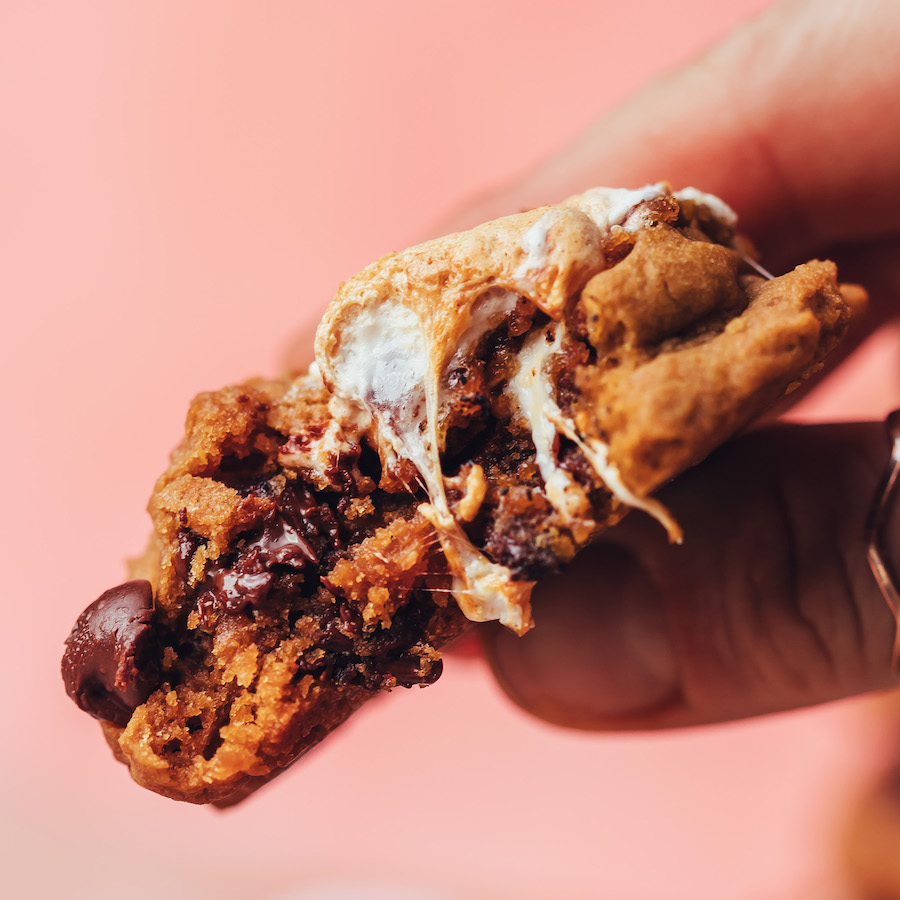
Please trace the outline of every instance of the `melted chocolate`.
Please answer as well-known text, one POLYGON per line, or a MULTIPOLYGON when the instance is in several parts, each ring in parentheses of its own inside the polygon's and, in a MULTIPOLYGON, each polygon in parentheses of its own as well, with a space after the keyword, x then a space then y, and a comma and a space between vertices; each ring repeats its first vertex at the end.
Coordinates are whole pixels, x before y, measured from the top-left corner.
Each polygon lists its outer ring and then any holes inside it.
POLYGON ((302 571, 320 561, 307 536, 315 536, 320 533, 319 522, 323 517, 309 492, 286 491, 277 510, 269 515, 260 529, 250 534, 243 545, 231 560, 211 563, 197 595, 197 610, 203 627, 208 627, 216 614, 224 613, 231 614, 243 612, 249 607, 262 608, 267 602, 279 571, 302 571))
POLYGON ((406 654, 385 662, 382 667, 381 675, 395 679, 398 686, 409 687, 416 685, 430 685, 437 681, 442 673, 443 665, 442 660, 438 659, 430 662, 424 662, 418 657, 412 654, 406 654))
POLYGON ((173 558, 173 563, 176 573, 181 579, 186 581, 189 577, 193 558, 196 551, 204 542, 200 536, 185 528, 178 533, 178 543, 176 552, 173 558))
MULTIPOLYGON (((342 547, 338 522, 331 508, 325 503, 319 500, 306 488, 297 486, 286 490, 281 496, 279 504, 284 516, 299 530, 306 534, 308 538, 321 537, 326 539, 331 550, 342 547)), ((333 475, 338 469, 328 469, 333 475)))
POLYGON ((159 685, 160 677, 155 655, 156 642, 153 631, 153 599, 151 585, 146 581, 131 581, 108 590, 83 611, 67 639, 61 669, 67 692, 80 708, 94 717, 122 726, 126 725, 136 707, 142 704, 159 685))

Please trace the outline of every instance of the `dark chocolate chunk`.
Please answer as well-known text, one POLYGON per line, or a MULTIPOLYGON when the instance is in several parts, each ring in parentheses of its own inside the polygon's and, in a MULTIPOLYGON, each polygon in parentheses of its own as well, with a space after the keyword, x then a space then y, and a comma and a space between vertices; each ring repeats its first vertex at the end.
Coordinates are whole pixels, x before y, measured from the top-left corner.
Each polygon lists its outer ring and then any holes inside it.
POLYGON ((322 536, 326 538, 331 546, 338 549, 341 545, 340 530, 334 514, 327 504, 320 501, 307 489, 301 486, 293 486, 282 493, 279 504, 282 513, 296 528, 305 532, 308 537, 322 536))
POLYGON ((260 608, 268 597, 275 577, 267 571, 250 572, 240 571, 234 567, 226 569, 213 569, 208 576, 198 597, 197 606, 201 621, 205 625, 210 624, 212 612, 236 613, 240 612, 249 606, 260 608))
POLYGON ((122 726, 126 725, 136 707, 143 703, 159 685, 160 679, 153 628, 153 598, 150 583, 142 580, 128 582, 108 590, 82 612, 67 640, 61 668, 67 692, 80 708, 97 718, 122 726))
MULTIPOLYGON (((210 627, 218 614, 242 614, 249 608, 262 609, 266 603, 278 576, 286 570, 301 572, 322 562, 314 544, 331 552, 340 546, 339 527, 333 511, 304 486, 292 486, 280 493, 276 506, 253 531, 245 532, 239 547, 225 558, 209 564, 205 577, 198 590, 196 608, 203 628, 210 627)), ((191 558, 196 548, 180 534, 176 571, 185 580, 189 572, 189 564, 179 561, 180 557, 191 558)))
POLYGON ((318 558, 306 538, 282 517, 276 515, 264 527, 262 532, 247 548, 257 548, 264 566, 275 564, 296 568, 302 568, 308 563, 318 563, 318 558))
POLYGON ((332 619, 324 626, 318 645, 328 651, 351 651, 354 647, 354 642, 353 638, 342 630, 337 620, 332 619))
POLYGON ((268 518, 260 531, 249 537, 231 564, 215 562, 210 565, 198 592, 197 609, 202 624, 207 628, 217 613, 233 614, 242 612, 249 607, 262 608, 267 600, 276 578, 272 568, 278 566, 299 571, 318 562, 318 557, 307 539, 282 515, 273 512, 268 518))
POLYGON ((442 673, 443 665, 442 660, 425 661, 412 654, 404 654, 396 658, 384 661, 381 666, 382 675, 394 679, 398 686, 409 687, 416 685, 427 686, 437 681, 442 673))

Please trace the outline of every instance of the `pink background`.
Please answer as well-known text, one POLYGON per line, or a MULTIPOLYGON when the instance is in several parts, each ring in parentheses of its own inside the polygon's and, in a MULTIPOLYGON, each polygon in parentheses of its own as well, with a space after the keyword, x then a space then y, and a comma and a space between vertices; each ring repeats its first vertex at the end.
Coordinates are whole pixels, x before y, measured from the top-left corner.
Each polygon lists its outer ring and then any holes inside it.
MULTIPOLYGON (((835 852, 845 811, 880 751, 868 700, 736 725, 657 736, 588 736, 545 727, 509 706, 478 661, 454 657, 435 688, 394 694, 366 710, 270 790, 230 814, 171 803, 139 789, 111 759, 97 727, 65 698, 57 668, 63 640, 81 607, 124 576, 122 559, 141 550, 149 527, 143 504, 180 431, 190 396, 255 373, 275 373, 296 332, 311 326, 339 282, 371 259, 413 241, 464 199, 535 162, 652 74, 694 53, 766 0, 602 3, 587 0, 285 3, 2 0, 0 17, 0 294, 3 299, 3 697, 1 878, 16 896, 118 897, 395 898, 770 898, 839 896, 835 852)), ((875 338, 828 393, 813 394, 799 413, 809 418, 880 417, 900 394, 884 374, 897 346, 896 333, 875 338)))

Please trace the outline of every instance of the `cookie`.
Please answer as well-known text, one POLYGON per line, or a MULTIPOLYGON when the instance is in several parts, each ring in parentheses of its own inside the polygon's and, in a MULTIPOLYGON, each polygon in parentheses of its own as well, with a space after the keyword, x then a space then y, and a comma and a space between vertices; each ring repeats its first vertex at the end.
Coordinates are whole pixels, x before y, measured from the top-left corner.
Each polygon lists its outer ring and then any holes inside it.
POLYGON ((706 454, 820 367, 863 299, 860 291, 840 293, 833 263, 813 261, 775 279, 761 273, 729 207, 709 195, 659 184, 637 190, 599 189, 385 257, 342 285, 316 333, 316 362, 309 371, 272 381, 254 380, 195 398, 188 414, 185 437, 155 488, 149 506, 154 529, 149 549, 131 568, 131 581, 104 594, 81 615, 67 643, 62 672, 70 697, 101 722, 109 744, 140 784, 167 796, 192 802, 234 803, 285 768, 382 689, 430 684, 441 675, 441 649, 473 622, 497 620, 521 635, 531 627, 530 589, 633 507, 657 518, 672 541, 681 540, 679 525, 651 493, 706 454))

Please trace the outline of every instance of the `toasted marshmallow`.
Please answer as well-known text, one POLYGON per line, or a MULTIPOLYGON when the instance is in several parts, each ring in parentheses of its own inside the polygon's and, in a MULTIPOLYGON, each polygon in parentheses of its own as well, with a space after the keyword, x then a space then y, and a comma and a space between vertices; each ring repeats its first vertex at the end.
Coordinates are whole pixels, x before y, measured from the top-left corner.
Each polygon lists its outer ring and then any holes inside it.
POLYGON ((475 621, 498 619, 520 633, 530 628, 530 583, 514 579, 511 570, 488 559, 470 541, 449 507, 441 461, 444 437, 440 430, 443 378, 448 366, 474 354, 482 337, 494 330, 524 298, 553 321, 544 333, 536 331, 526 339, 508 388, 532 434, 537 461, 549 500, 580 544, 594 528, 584 490, 557 462, 553 448, 560 433, 576 443, 606 486, 622 503, 644 509, 663 523, 674 541, 681 533, 661 504, 630 492, 600 441, 582 436, 560 409, 546 369, 548 359, 560 349, 565 327, 558 324, 573 298, 593 275, 605 268, 604 245, 619 228, 631 234, 650 224, 646 201, 680 197, 703 205, 728 225, 734 222, 734 213, 719 199, 689 188, 674 196, 665 182, 635 190, 595 188, 558 204, 507 217, 382 258, 343 285, 322 321, 316 336, 316 359, 325 384, 333 394, 332 413, 352 440, 365 434, 388 468, 403 459, 413 462, 430 499, 419 508, 433 524, 453 578, 453 594, 465 615, 475 621))

